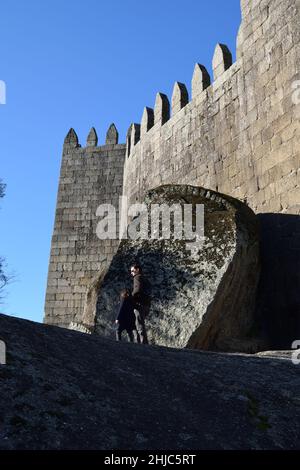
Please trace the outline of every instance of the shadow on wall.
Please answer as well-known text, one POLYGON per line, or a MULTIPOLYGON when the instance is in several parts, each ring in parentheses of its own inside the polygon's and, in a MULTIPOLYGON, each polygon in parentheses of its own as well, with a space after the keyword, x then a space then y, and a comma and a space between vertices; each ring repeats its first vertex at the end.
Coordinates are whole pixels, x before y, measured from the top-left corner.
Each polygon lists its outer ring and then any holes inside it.
POLYGON ((261 259, 262 263, 261 276, 258 288, 256 313, 263 332, 270 342, 270 348, 281 349, 290 349, 293 341, 300 338, 300 216, 284 214, 267 213, 257 215, 260 221, 261 237, 261 259))
MULTIPOLYGON (((172 322, 167 314, 169 304, 175 304, 179 284, 192 283, 194 279, 193 275, 185 269, 180 266, 176 249, 174 253, 163 250, 159 242, 152 242, 150 248, 145 242, 146 250, 140 249, 123 241, 120 246, 121 247, 114 257, 104 277, 101 287, 101 295, 99 295, 96 308, 97 310, 96 333, 113 338, 115 338, 115 327, 114 322, 120 301, 120 289, 127 288, 132 292, 133 284, 133 279, 130 273, 130 267, 136 262, 142 266, 145 279, 151 284, 151 296, 160 302, 153 302, 151 306, 147 305, 147 311, 150 315, 152 324, 154 322, 155 332, 166 341, 171 336, 170 329, 172 322), (165 322, 161 320, 166 316, 167 318, 165 322), (162 322, 162 326, 158 321, 159 318, 162 322)), ((178 335, 178 331, 174 331, 175 339, 178 335)), ((150 332, 150 343, 152 337, 150 332)))

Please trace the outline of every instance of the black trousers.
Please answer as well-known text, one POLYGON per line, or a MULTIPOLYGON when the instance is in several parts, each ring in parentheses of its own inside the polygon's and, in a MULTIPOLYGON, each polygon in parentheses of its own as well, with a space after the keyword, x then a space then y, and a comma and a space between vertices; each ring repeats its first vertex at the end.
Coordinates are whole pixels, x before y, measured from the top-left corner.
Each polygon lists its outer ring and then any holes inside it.
POLYGON ((128 334, 129 340, 130 342, 134 342, 134 340, 133 329, 127 326, 121 325, 119 324, 116 330, 116 339, 117 341, 121 341, 122 339, 122 333, 125 329, 127 333, 128 334))

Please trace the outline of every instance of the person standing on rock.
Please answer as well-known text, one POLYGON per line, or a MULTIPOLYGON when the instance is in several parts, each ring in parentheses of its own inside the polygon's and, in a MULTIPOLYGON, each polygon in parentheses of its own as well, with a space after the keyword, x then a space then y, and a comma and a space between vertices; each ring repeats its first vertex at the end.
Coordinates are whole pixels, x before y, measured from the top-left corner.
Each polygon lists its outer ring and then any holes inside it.
POLYGON ((121 290, 120 297, 121 301, 117 317, 115 321, 117 326, 116 333, 116 337, 117 341, 121 341, 122 333, 126 329, 130 342, 134 341, 133 329, 135 331, 135 320, 134 307, 132 297, 129 289, 126 288, 121 290))
POLYGON ((148 342, 145 327, 145 317, 147 313, 148 307, 147 297, 146 292, 146 288, 147 282, 142 272, 142 267, 138 264, 133 264, 130 269, 131 275, 133 278, 133 286, 132 295, 134 307, 135 321, 136 330, 137 334, 137 343, 147 344, 148 342))

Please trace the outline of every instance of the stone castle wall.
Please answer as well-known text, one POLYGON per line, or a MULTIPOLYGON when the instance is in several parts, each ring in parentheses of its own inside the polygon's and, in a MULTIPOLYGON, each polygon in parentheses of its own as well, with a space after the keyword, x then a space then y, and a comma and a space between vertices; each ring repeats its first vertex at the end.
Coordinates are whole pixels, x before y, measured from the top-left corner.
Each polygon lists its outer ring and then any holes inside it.
POLYGON ((196 64, 192 81, 192 99, 188 103, 188 93, 184 84, 175 83, 171 104, 171 119, 168 115, 169 100, 165 95, 157 94, 154 110, 145 107, 141 123, 132 125, 127 138, 127 155, 124 174, 124 193, 128 195, 131 201, 140 200, 147 189, 166 183, 188 183, 206 187, 246 201, 255 212, 278 212, 294 214, 300 214, 300 134, 299 107, 292 103, 293 83, 300 78, 300 2, 296 0, 242 0, 242 20, 237 40, 237 61, 231 66, 231 55, 226 46, 217 45, 213 59, 213 83, 209 86, 210 78, 204 66, 196 64))
POLYGON ((67 327, 76 318, 81 319, 87 289, 104 264, 108 263, 112 258, 118 244, 118 240, 100 240, 96 234, 96 227, 99 219, 96 215, 97 206, 102 203, 113 204, 117 209, 119 196, 122 192, 124 157, 125 159, 125 144, 117 144, 116 132, 112 126, 107 137, 107 144, 97 147, 97 137, 93 129, 89 135, 87 147, 80 147, 75 133, 72 129, 66 138, 63 151, 54 228, 51 247, 45 308, 45 322, 67 327))
MULTIPOLYGON (((132 124, 128 131, 126 145, 118 145, 115 128, 109 130, 106 146, 97 147, 97 138, 93 129, 89 135, 87 148, 80 148, 75 132, 68 133, 64 146, 54 232, 52 242, 45 310, 45 322, 66 326, 72 321, 81 318, 87 288, 103 266, 110 261, 118 246, 118 240, 100 241, 96 236, 96 209, 100 203, 109 203, 118 208, 118 198, 121 194, 129 196, 129 202, 140 202, 146 190, 167 183, 192 184, 221 192, 245 201, 255 213, 261 215, 262 237, 262 277, 257 308, 273 321, 282 317, 282 312, 293 312, 299 308, 300 266, 300 220, 300 105, 292 101, 296 91, 294 87, 300 79, 300 0, 241 0, 242 20, 237 39, 237 59, 233 65, 230 51, 223 43, 216 46, 213 61, 213 75, 211 79, 204 65, 196 64, 192 80, 190 101, 186 85, 176 82, 170 104, 167 95, 157 93, 154 109, 145 107, 140 124, 132 124)), ((282 325, 278 319, 278 331, 282 331, 282 325)))

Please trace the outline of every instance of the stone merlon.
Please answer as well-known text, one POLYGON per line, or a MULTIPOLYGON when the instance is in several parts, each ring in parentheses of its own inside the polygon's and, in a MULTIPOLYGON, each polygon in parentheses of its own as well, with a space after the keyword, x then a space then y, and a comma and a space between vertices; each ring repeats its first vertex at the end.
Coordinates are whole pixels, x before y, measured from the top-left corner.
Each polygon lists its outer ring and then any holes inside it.
POLYGON ((117 129, 114 123, 112 123, 109 128, 106 135, 106 144, 109 145, 114 145, 118 144, 118 137, 119 137, 117 129))
POLYGON ((209 74, 204 66, 200 64, 196 63, 195 66, 193 75, 192 80, 192 98, 194 98, 210 85, 210 78, 209 74))
POLYGON ((87 145, 88 147, 93 146, 97 146, 98 141, 98 137, 96 131, 94 127, 92 127, 88 135, 87 140, 87 145))
POLYGON ((71 128, 65 138, 64 143, 65 146, 73 147, 77 147, 79 146, 79 142, 78 137, 74 129, 72 128, 71 128))
POLYGON ((214 78, 214 80, 217 80, 232 64, 232 55, 230 51, 226 45, 222 44, 217 44, 215 49, 212 63, 214 78))
POLYGON ((175 82, 172 95, 172 115, 176 114, 179 111, 187 104, 189 100, 188 96, 188 92, 186 87, 185 84, 179 82, 175 82))

